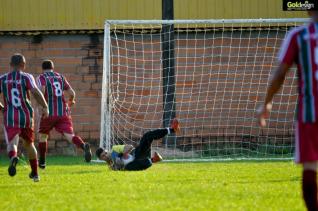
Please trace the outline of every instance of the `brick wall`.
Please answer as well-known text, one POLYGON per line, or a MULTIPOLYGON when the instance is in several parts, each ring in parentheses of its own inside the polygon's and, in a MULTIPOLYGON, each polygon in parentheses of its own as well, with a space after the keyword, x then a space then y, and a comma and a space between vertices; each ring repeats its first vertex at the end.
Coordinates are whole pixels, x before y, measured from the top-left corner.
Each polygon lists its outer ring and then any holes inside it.
MULTIPOLYGON (((9 71, 9 63, 11 55, 16 52, 22 53, 26 58, 27 63, 26 68, 26 72, 32 73, 36 78, 41 72, 41 64, 43 59, 52 59, 55 64, 55 70, 65 75, 73 88, 76 92, 76 103, 72 110, 72 115, 75 133, 79 135, 86 141, 90 142, 92 145, 97 146, 99 142, 100 120, 100 105, 101 89, 102 67, 103 40, 102 35, 68 35, 55 35, 31 36, 0 36, 0 73, 2 74, 9 71)), ((73 151, 72 147, 64 140, 60 134, 52 131, 49 143, 49 152, 54 153, 69 153, 73 151)), ((1 150, 5 149, 3 131, 0 129, 1 150)), ((0 125, 3 121, 1 116, 0 125)))

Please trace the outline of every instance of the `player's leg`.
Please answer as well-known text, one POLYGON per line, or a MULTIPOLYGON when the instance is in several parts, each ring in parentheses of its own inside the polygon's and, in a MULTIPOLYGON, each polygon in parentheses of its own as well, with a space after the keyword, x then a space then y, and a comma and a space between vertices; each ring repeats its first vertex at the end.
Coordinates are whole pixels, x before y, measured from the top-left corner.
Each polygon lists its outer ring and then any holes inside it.
POLYGON ((46 162, 47 144, 48 137, 50 132, 54 127, 56 123, 56 119, 53 117, 49 117, 45 118, 42 118, 40 122, 38 138, 39 138, 38 146, 39 154, 39 161, 38 163, 40 168, 43 169, 46 167, 46 162))
POLYGON ((138 146, 135 149, 135 159, 143 159, 150 158, 151 156, 151 145, 153 141, 154 140, 162 138, 168 134, 168 129, 158 129, 150 131, 149 131, 144 134, 140 141, 138 146))
POLYGON ((34 180, 34 182, 38 182, 39 181, 37 161, 37 152, 33 142, 28 141, 24 140, 23 141, 24 147, 27 152, 28 157, 30 166, 31 168, 31 173, 29 175, 30 178, 34 180))
POLYGON ((154 152, 154 154, 152 158, 151 159, 152 163, 156 163, 162 161, 163 159, 161 155, 157 152, 154 152))
POLYGON ((6 127, 4 127, 4 133, 7 146, 7 150, 10 161, 10 166, 9 164, 8 172, 10 176, 14 176, 16 173, 16 166, 19 160, 18 156, 17 155, 17 151, 19 140, 19 135, 21 132, 22 131, 18 128, 6 127))
POLYGON ((66 139, 71 143, 73 143, 76 147, 84 150, 85 143, 80 136, 74 136, 76 135, 72 133, 68 133, 64 132, 63 134, 66 139))
POLYGON ((130 171, 135 171, 144 170, 152 166, 152 164, 151 160, 147 158, 148 159, 136 159, 133 161, 129 163, 125 166, 125 170, 130 171))
POLYGON ((295 162, 303 164, 302 181, 302 188, 303 198, 305 202, 306 206, 308 210, 318 210, 317 189, 317 181, 316 176, 318 153, 318 123, 307 123, 297 122, 295 129, 295 137, 296 141, 295 146, 295 162))
POLYGON ((22 131, 20 135, 23 141, 23 143, 24 147, 27 152, 30 166, 31 168, 31 172, 29 175, 30 178, 33 179, 34 182, 38 182, 40 179, 38 175, 38 166, 37 151, 34 145, 34 143, 33 130, 29 128, 25 128, 20 130, 22 131))
POLYGON ((317 177, 316 179, 317 173, 316 174, 317 166, 317 162, 305 162, 304 164, 303 162, 302 182, 302 188, 303 196, 306 206, 309 211, 314 210, 318 210, 317 191, 317 177))
POLYGON ((75 145, 79 148, 81 148, 84 152, 84 157, 86 162, 90 162, 92 157, 91 149, 89 144, 84 142, 81 137, 74 134, 73 130, 73 126, 72 122, 71 117, 67 116, 63 116, 62 118, 61 116, 58 122, 55 126, 55 128, 58 132, 62 133, 67 140, 75 145))
MULTIPOLYGON (((19 134, 16 134, 14 137, 9 140, 7 135, 6 135, 7 149, 8 155, 10 160, 10 164, 8 168, 8 174, 11 176, 15 176, 16 174, 16 166, 19 160, 19 159, 17 155, 17 151, 19 140, 19 134)), ((5 130, 5 134, 8 134, 6 132, 5 130)))
POLYGON ((42 133, 37 134, 39 135, 39 141, 38 145, 39 153, 39 166, 41 169, 45 169, 46 165, 46 160, 47 146, 48 148, 47 144, 48 136, 49 135, 42 133))
POLYGON ((135 152, 135 158, 137 159, 141 159, 150 158, 151 156, 151 145, 153 141, 164 137, 168 134, 173 133, 175 133, 179 131, 179 122, 175 119, 174 119, 171 124, 171 126, 170 128, 160 129, 153 130, 145 133, 141 139, 139 145, 136 147, 135 152))
POLYGON ((91 149, 89 144, 84 142, 80 136, 75 136, 77 135, 73 134, 64 133, 65 138, 71 143, 72 143, 77 146, 77 147, 82 149, 84 152, 84 157, 86 162, 90 162, 92 157, 91 149))

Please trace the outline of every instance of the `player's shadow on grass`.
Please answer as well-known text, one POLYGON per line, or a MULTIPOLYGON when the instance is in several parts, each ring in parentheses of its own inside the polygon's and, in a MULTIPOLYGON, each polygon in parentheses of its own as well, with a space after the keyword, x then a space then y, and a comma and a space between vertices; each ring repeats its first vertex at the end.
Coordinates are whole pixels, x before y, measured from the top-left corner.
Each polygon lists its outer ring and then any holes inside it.
MULTIPOLYGON (((89 164, 91 163, 86 163, 83 156, 47 156, 46 160, 49 165, 75 165, 80 164, 78 165, 85 164, 89 164)), ((9 165, 9 158, 6 156, 1 155, 0 158, 0 165, 5 165, 3 166, 9 165)), ((20 160, 19 164, 20 163, 28 162, 28 161, 27 157, 23 156, 19 156, 20 160)))
POLYGON ((47 166, 54 165, 92 165, 92 163, 88 163, 84 161, 84 157, 82 156, 48 156, 46 160, 47 160, 47 166))
MULTIPOLYGON (((68 169, 68 170, 63 172, 63 175, 76 175, 93 174, 100 173, 104 172, 103 169, 97 170, 80 170, 68 169)), ((48 169, 43 171, 41 171, 39 172, 43 175, 61 175, 61 173, 60 172, 55 170, 51 171, 49 171, 50 166, 49 168, 48 166, 48 169)), ((53 165, 52 167, 54 167, 53 165)), ((67 168, 66 166, 65 168, 67 168)))
POLYGON ((77 175, 81 174, 85 174, 100 173, 104 171, 102 170, 89 170, 91 171, 85 170, 81 170, 83 171, 74 171, 66 173, 68 174, 76 174, 77 175))
POLYGON ((258 183, 256 184, 261 183, 274 183, 289 182, 293 182, 300 181, 300 177, 298 176, 293 177, 288 179, 276 179, 272 180, 274 179, 266 180, 253 180, 255 179, 240 181, 234 181, 228 183, 231 183, 245 184, 258 183))

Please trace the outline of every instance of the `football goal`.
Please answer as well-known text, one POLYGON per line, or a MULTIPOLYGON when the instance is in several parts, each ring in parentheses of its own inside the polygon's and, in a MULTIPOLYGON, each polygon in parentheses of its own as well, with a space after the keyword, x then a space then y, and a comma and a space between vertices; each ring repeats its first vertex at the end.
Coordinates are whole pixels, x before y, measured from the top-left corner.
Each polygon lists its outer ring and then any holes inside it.
POLYGON ((257 124, 255 109, 264 99, 270 76, 277 66, 277 54, 283 39, 290 28, 303 24, 309 19, 235 19, 231 20, 128 20, 105 21, 103 84, 102 93, 100 146, 109 149, 114 144, 137 144, 143 133, 155 128, 168 127, 172 118, 177 117, 181 124, 181 133, 153 142, 153 150, 160 152, 165 160, 192 161, 240 159, 291 159, 294 151, 294 122, 297 98, 297 81, 295 67, 291 69, 279 94, 275 96, 267 127, 261 129, 257 124))

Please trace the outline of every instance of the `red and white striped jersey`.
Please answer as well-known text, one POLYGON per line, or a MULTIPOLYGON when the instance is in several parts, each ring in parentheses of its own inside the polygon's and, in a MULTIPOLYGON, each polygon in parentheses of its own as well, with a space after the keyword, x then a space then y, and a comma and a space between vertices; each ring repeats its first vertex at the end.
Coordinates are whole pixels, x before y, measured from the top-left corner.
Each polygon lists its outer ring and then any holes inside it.
POLYGON ((290 31, 287 35, 282 45, 279 55, 279 61, 288 65, 292 65, 294 62, 297 64, 298 72, 299 99, 298 104, 298 120, 302 122, 306 122, 311 123, 316 122, 318 118, 318 23, 311 23, 304 26, 297 27, 290 31))
POLYGON ((70 111, 68 106, 64 98, 64 91, 69 89, 71 87, 70 86, 68 82, 63 75, 60 74, 56 72, 51 71, 47 71, 43 73, 37 78, 38 86, 41 87, 45 87, 45 91, 44 96, 46 101, 47 101, 49 108, 49 116, 66 116, 70 114, 70 111))
POLYGON ((33 75, 20 71, 13 71, 0 76, 0 92, 3 93, 4 103, 4 123, 7 127, 24 128, 33 128, 33 109, 30 102, 29 90, 36 88, 36 84, 33 75))
POLYGON ((70 86, 68 82, 63 75, 60 74, 56 72, 51 71, 47 71, 38 76, 37 81, 39 87, 45 87, 45 91, 44 95, 49 107, 49 116, 63 116, 70 115, 70 111, 68 106, 64 98, 64 91, 70 89, 70 86))

